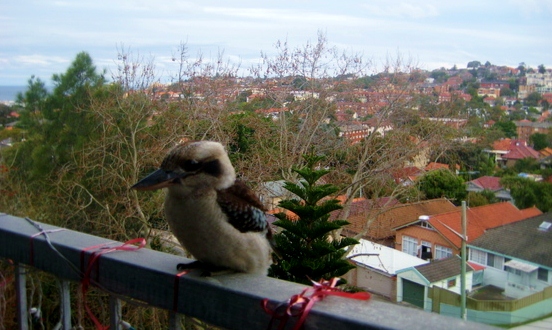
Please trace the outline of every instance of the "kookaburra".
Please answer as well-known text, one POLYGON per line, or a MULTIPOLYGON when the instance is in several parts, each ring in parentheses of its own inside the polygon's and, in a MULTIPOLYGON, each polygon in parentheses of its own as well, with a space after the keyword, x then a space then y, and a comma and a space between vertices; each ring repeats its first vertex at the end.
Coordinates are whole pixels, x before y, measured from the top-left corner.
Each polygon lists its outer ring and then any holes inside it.
POLYGON ((131 187, 137 190, 154 190, 162 188, 168 188, 165 200, 164 209, 170 229, 181 244, 197 261, 191 264, 179 264, 177 268, 201 268, 207 272, 226 269, 249 273, 266 274, 272 261, 272 233, 267 221, 263 205, 254 193, 241 181, 236 179, 235 171, 224 148, 220 143, 211 141, 195 141, 181 144, 172 149, 164 159, 159 169, 158 169, 131 187))

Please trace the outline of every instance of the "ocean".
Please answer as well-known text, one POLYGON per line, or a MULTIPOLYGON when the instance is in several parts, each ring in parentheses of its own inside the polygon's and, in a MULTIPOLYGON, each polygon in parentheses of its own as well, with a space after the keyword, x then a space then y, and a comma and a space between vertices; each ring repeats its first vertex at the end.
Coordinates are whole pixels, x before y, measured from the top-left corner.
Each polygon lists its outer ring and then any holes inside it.
POLYGON ((28 86, 0 86, 0 102, 4 102, 15 101, 17 95, 20 91, 22 93, 26 91, 27 87, 28 86))

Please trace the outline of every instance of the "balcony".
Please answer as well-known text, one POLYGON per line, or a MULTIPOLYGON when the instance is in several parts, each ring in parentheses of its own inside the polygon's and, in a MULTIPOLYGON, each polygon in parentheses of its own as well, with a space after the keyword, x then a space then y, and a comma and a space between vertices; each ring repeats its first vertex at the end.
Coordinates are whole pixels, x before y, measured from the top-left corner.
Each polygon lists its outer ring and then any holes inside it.
MULTIPOLYGON (((90 235, 0 213, 0 263, 5 264, 8 260, 14 267, 0 267, 0 287, 15 284, 17 303, 17 315, 0 315, 0 320, 9 317, 17 317, 20 329, 29 329, 29 307, 27 303, 26 276, 29 269, 37 270, 51 274, 61 280, 60 293, 61 329, 71 329, 71 300, 69 284, 73 282, 81 283, 90 281, 90 285, 109 294, 109 321, 110 329, 125 329, 129 326, 123 322, 122 303, 140 306, 145 305, 165 310, 169 313, 167 329, 180 329, 180 315, 186 315, 226 329, 267 329, 272 319, 261 307, 261 301, 268 299, 268 306, 275 306, 298 294, 307 287, 301 285, 266 277, 243 274, 230 274, 202 278, 196 271, 185 274, 177 273, 175 265, 184 260, 180 257, 90 235), (14 268, 13 281, 4 280, 13 276, 4 270, 14 268)), ((490 327, 419 310, 375 300, 362 301, 332 296, 316 303, 305 319, 304 329, 483 329, 490 327)), ((297 319, 291 318, 284 329, 292 328, 297 319)), ((6 302, 0 299, 1 304, 6 302)))

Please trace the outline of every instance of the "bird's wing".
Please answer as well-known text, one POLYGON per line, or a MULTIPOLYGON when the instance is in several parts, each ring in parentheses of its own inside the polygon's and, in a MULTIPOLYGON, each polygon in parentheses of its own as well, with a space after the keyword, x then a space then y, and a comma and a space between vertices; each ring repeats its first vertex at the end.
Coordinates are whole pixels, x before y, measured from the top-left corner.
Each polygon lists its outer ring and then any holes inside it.
POLYGON ((249 187, 248 187, 241 181, 237 180, 231 187, 223 190, 217 191, 217 202, 228 217, 229 222, 237 229, 241 232, 246 232, 250 231, 259 232, 265 231, 268 227, 268 223, 264 211, 264 207, 258 198, 249 187))

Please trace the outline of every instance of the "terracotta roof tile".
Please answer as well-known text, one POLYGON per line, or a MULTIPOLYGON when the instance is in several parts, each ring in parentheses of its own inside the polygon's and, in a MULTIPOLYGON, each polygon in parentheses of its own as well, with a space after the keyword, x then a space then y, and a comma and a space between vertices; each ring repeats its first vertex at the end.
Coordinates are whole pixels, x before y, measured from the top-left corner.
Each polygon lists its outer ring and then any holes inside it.
MULTIPOLYGON (((527 209, 522 211, 517 208, 509 202, 502 202, 467 209, 467 229, 468 243, 481 236, 487 229, 493 228, 525 219, 535 213, 542 214, 538 209, 534 208, 527 209)), ((430 217, 429 222, 433 228, 443 235, 448 240, 457 247, 461 247, 461 239, 458 235, 462 233, 461 222, 461 210, 435 215, 430 217)))
POLYGON ((502 189, 502 187, 500 184, 500 178, 498 177, 488 176, 484 176, 477 179, 470 181, 470 183, 474 184, 483 189, 486 189, 494 191, 497 190, 502 189))
POLYGON ((353 235, 363 232, 367 225, 367 221, 372 221, 368 226, 368 230, 363 237, 374 240, 382 239, 394 236, 394 232, 392 228, 416 221, 420 215, 433 215, 457 209, 456 206, 446 199, 435 199, 407 204, 402 204, 383 211, 377 210, 356 216, 352 216, 347 219, 351 224, 345 227, 346 233, 353 235))
POLYGON ((544 222, 552 222, 552 213, 549 212, 533 217, 488 230, 485 234, 470 243, 471 245, 508 256, 517 258, 548 267, 552 267, 552 253, 550 247, 552 244, 552 228, 547 230, 539 230, 539 226, 544 222))
POLYGON ((426 171, 428 171, 440 169, 449 169, 449 165, 447 164, 438 163, 434 162, 430 162, 425 168, 426 171))
POLYGON ((506 138, 494 142, 493 145, 493 149, 496 150, 500 150, 507 151, 509 150, 513 140, 506 138))
POLYGON ((514 159, 533 158, 538 159, 539 157, 539 153, 532 148, 528 146, 521 144, 512 147, 508 153, 502 156, 503 159, 514 159))

